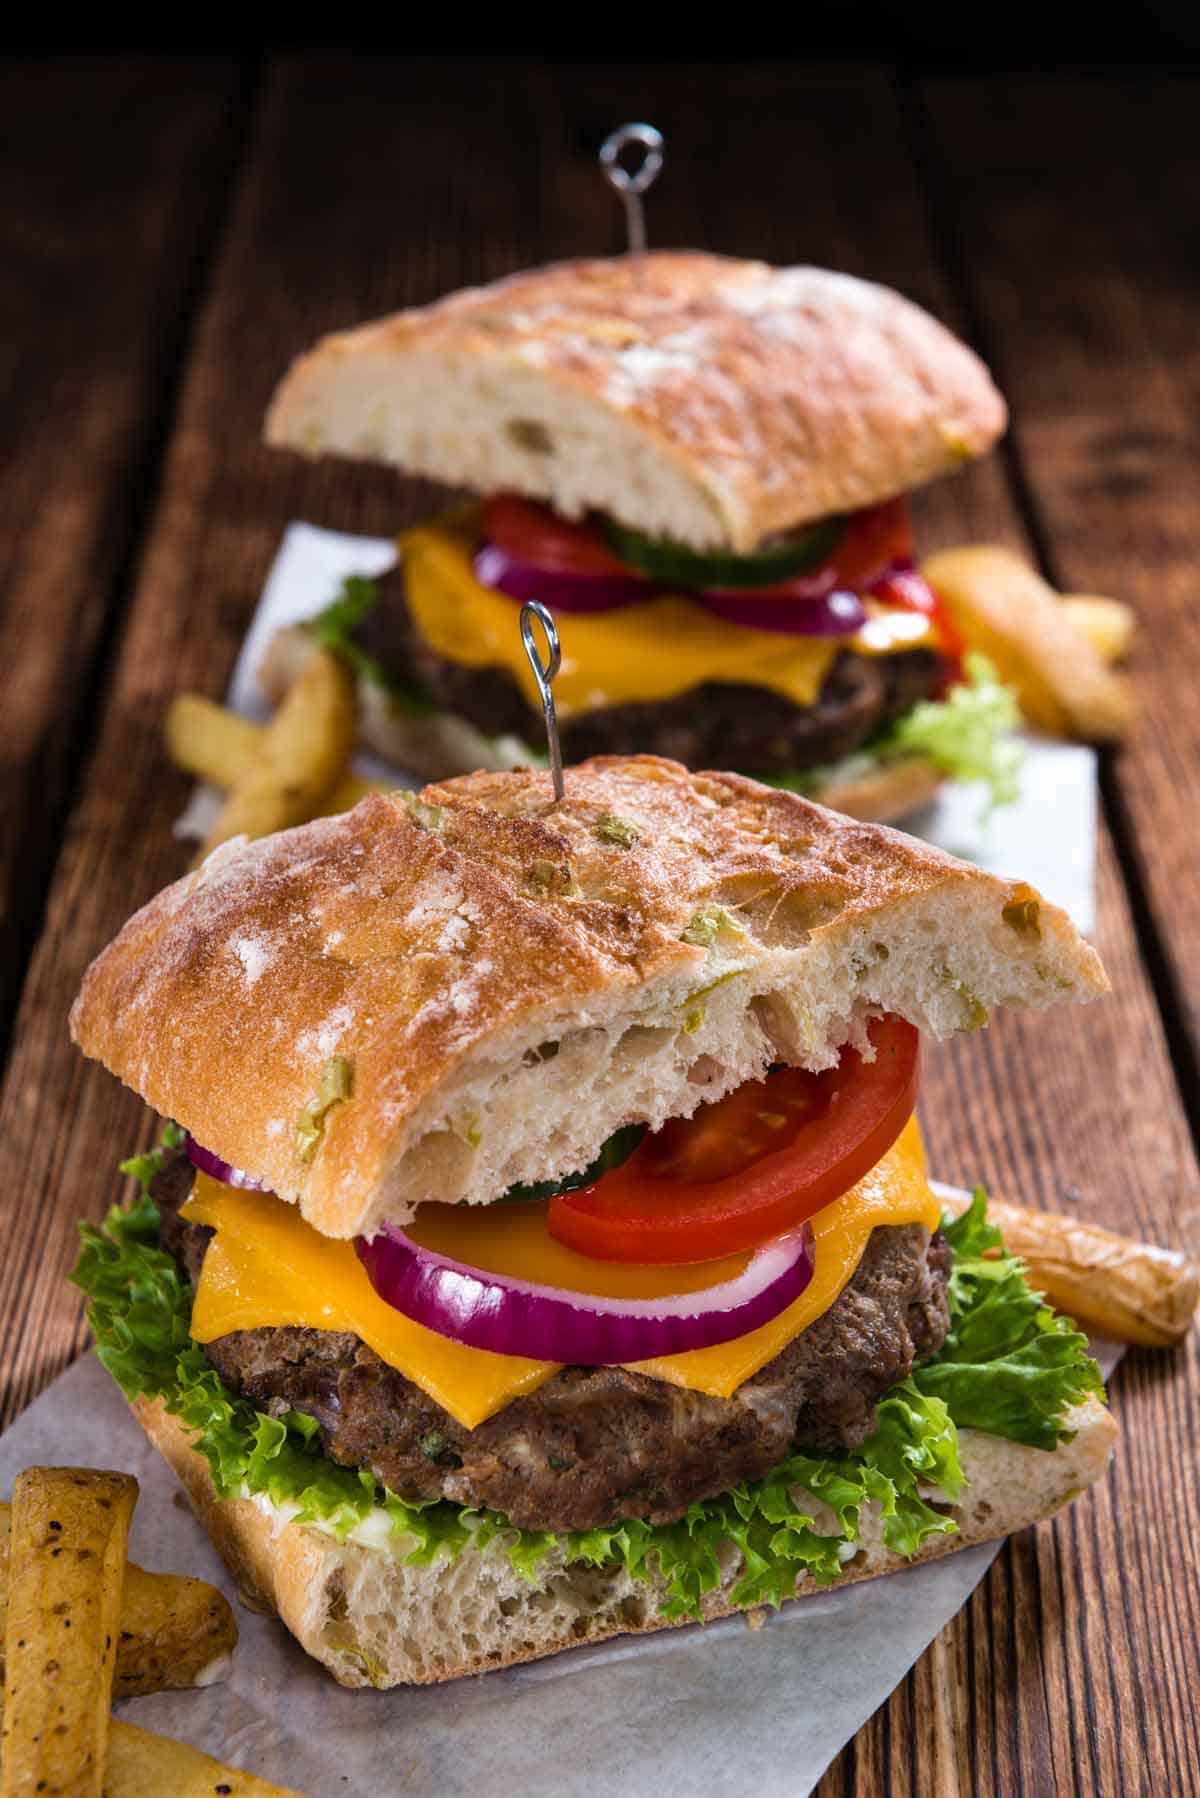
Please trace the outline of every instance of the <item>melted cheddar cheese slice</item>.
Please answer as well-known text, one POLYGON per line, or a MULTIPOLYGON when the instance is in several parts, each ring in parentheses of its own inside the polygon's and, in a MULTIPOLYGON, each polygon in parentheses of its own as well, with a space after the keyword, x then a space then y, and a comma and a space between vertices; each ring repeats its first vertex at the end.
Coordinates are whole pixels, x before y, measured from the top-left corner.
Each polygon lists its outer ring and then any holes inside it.
MULTIPOLYGON (((934 642, 930 624, 921 614, 872 607, 872 621, 849 639, 809 637, 754 629, 722 619, 688 598, 664 594, 602 614, 559 614, 562 664, 555 681, 555 699, 561 716, 619 704, 667 700, 710 680, 766 688, 802 707, 813 705, 836 654, 844 646, 866 655, 887 654, 934 642)), ((475 577, 472 559, 477 537, 468 516, 458 515, 406 533, 400 540, 408 604, 415 624, 428 646, 447 661, 471 667, 500 667, 513 676, 532 709, 540 710, 540 696, 516 626, 516 602, 482 585, 475 577)))
POLYGON ((729 1397, 831 1307, 858 1267, 873 1228, 919 1222, 932 1232, 939 1224, 941 1207, 928 1186, 922 1140, 914 1116, 893 1147, 862 1182, 811 1218, 815 1250, 814 1276, 798 1299, 771 1321, 747 1335, 718 1346, 639 1363, 636 1370, 672 1383, 719 1397, 729 1397))
MULTIPOLYGON (((199 1173, 183 1214, 187 1221, 215 1228, 196 1291, 191 1325, 194 1338, 205 1343, 237 1330, 287 1325, 354 1333, 466 1428, 473 1428, 520 1396, 535 1390, 558 1371, 557 1364, 471 1349, 409 1320, 378 1298, 350 1242, 323 1237, 296 1210, 273 1196, 227 1188, 199 1173)), ((636 1370, 703 1393, 728 1397, 830 1307, 854 1273, 873 1228, 914 1222, 936 1229, 940 1209, 927 1184, 921 1139, 914 1119, 868 1177, 812 1218, 816 1255, 814 1276, 802 1296, 770 1323, 727 1344, 641 1363, 636 1370)), ((554 1243, 535 1214, 541 1207, 493 1207, 481 1212, 448 1207, 443 1218, 422 1216, 411 1232, 428 1246, 462 1259, 465 1241, 473 1239, 472 1263, 539 1282, 633 1298, 700 1288, 734 1276, 744 1261, 738 1257, 687 1268, 650 1268, 592 1261, 554 1243)))

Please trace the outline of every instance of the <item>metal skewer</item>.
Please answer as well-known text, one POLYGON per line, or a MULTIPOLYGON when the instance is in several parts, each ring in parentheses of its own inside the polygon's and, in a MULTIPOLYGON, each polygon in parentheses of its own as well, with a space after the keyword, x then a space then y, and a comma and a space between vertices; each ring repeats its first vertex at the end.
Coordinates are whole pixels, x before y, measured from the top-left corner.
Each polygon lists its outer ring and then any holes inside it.
POLYGON ((662 134, 653 126, 645 123, 627 123, 611 133, 601 146, 599 158, 604 175, 621 199, 625 209, 630 254, 645 253, 647 244, 642 196, 656 179, 663 165, 664 141, 662 134), (645 152, 640 164, 633 172, 625 168, 620 159, 623 151, 632 144, 638 146, 645 152))
POLYGON ((561 647, 554 619, 547 607, 536 601, 527 601, 521 606, 520 627, 523 646, 535 678, 543 708, 555 802, 562 801, 565 793, 562 756, 558 725, 552 689, 552 683, 561 666, 561 647), (545 634, 548 654, 547 660, 543 662, 533 628, 535 618, 545 634))

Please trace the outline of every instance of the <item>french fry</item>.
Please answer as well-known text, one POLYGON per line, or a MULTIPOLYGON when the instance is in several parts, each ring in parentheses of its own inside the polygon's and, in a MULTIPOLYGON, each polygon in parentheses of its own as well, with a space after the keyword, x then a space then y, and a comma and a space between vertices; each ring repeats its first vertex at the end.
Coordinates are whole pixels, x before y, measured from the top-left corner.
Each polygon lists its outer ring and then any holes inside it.
POLYGON ((198 694, 183 694, 174 699, 167 713, 165 735, 168 754, 178 768, 227 791, 239 785, 253 770, 262 751, 266 728, 198 694))
POLYGON ((237 1643, 239 1630, 231 1607, 221 1592, 207 1582, 181 1575, 150 1572, 131 1562, 127 1564, 113 1696, 124 1699, 157 1691, 204 1686, 220 1677, 237 1643))
POLYGON ((336 657, 323 650, 314 655, 264 731, 256 761, 230 792, 222 812, 204 844, 202 856, 236 836, 261 837, 312 818, 346 768, 357 735, 357 703, 354 677, 336 657))
MULTIPOLYGON (((113 1692, 115 1699, 139 1696, 161 1690, 187 1688, 212 1682, 237 1644, 238 1632, 233 1612, 223 1594, 206 1582, 180 1575, 151 1573, 131 1562, 126 1565, 122 1596, 113 1692)), ((8 1600, 11 1505, 0 1501, 0 1681, 4 1677, 3 1640, 8 1600)))
POLYGON ((1061 603, 1074 625, 1090 643, 1095 652, 1107 666, 1125 659, 1130 650, 1136 621, 1133 608, 1123 601, 1099 596, 1070 594, 1062 597, 1061 603))
POLYGON ((108 1771, 103 1798, 185 1798, 212 1798, 215 1793, 227 1798, 302 1798, 301 1794, 223 1764, 191 1746, 138 1728, 128 1723, 114 1720, 110 1730, 108 1771))
POLYGON ((940 552, 922 565, 922 573, 938 594, 967 644, 988 656, 1002 678, 1016 689, 1025 717, 1050 734, 1103 742, 1120 739, 1132 723, 1133 709, 1127 682, 1108 668, 1045 581, 1017 553, 1000 546, 971 546, 940 552))
MULTIPOLYGON (((1184 1255, 1138 1242, 1081 1219, 1033 1210, 989 1198, 988 1219, 1001 1230, 1006 1247, 1026 1261, 1032 1285, 1045 1293, 1051 1304, 1098 1334, 1142 1346, 1170 1346, 1180 1341, 1189 1328, 1200 1293, 1200 1269, 1184 1255)), ((950 1210, 963 1210, 966 1200, 946 1201, 950 1210)))
MULTIPOLYGON (((184 693, 169 708, 165 731, 168 752, 176 767, 226 791, 244 781, 262 753, 267 727, 246 718, 202 696, 184 693)), ((368 793, 395 791, 395 782, 370 779, 347 772, 334 784, 314 816, 336 815, 350 809, 368 793)))
POLYGON ((14 1486, 11 1529, 9 1599, 5 1633, 6 1690, 0 1794, 5 1798, 22 1798, 35 1793, 74 1798, 101 1798, 105 1772, 109 1719, 129 1523, 137 1497, 137 1481, 127 1474, 82 1469, 34 1467, 19 1474, 14 1486))

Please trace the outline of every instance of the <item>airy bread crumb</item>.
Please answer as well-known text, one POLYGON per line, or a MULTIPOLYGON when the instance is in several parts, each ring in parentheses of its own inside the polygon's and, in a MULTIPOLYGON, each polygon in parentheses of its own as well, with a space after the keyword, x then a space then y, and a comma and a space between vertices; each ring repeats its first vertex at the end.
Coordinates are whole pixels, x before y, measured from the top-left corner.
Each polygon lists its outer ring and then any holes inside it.
POLYGON ((568 770, 566 801, 555 806, 544 772, 477 774, 409 794, 365 799, 353 812, 220 853, 144 907, 90 969, 71 1017, 75 1040, 216 1154, 265 1182, 331 1237, 367 1233, 429 1201, 489 1203, 515 1182, 542 1181, 588 1165, 610 1133, 630 1121, 656 1127, 763 1073, 773 1061, 828 1068, 878 1011, 897 1012, 933 1038, 981 1026, 998 1004, 1041 1008, 1108 990, 1101 963, 1064 914, 1021 883, 1001 880, 909 838, 730 774, 696 774, 656 757, 604 757, 568 770), (319 1142, 297 1134, 335 1070, 346 1090, 321 1111, 319 1142), (252 933, 258 943, 252 985, 236 946, 252 933))
POLYGON ((833 512, 853 510, 904 492, 986 450, 1005 427, 1005 407, 980 359, 928 314, 888 288, 812 267, 783 268, 694 252, 660 252, 537 269, 327 338, 295 362, 274 396, 266 424, 267 442, 313 455, 333 454, 396 464, 409 472, 486 493, 512 491, 548 500, 567 518, 600 510, 632 528, 703 549, 753 550, 765 536, 833 512))

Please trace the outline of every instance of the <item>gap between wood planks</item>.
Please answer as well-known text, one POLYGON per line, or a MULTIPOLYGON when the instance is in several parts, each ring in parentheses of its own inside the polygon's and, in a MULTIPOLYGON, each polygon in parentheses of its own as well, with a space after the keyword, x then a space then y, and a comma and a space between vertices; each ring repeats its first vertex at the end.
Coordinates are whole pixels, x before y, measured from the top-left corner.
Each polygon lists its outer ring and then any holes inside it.
POLYGON ((234 120, 210 177, 210 191, 193 238, 187 271, 170 318, 160 376, 144 425, 120 482, 131 496, 115 527, 120 541, 105 588, 103 616, 77 688, 74 713, 62 747, 63 781, 47 805, 45 792, 30 793, 30 803, 44 807, 37 818, 23 817, 17 850, 24 863, 22 879, 10 890, 6 953, 12 956, 0 994, 0 1079, 7 1070, 14 1032, 32 956, 40 934, 67 827, 89 771, 142 554, 161 490, 165 460, 201 303, 236 195, 264 77, 260 58, 244 61, 231 102, 234 120))
MULTIPOLYGON (((1099 753, 1099 801, 1114 847, 1137 938, 1138 950, 1162 1023, 1174 1079, 1196 1153, 1200 1157, 1200 1057, 1187 1025, 1185 1004, 1173 977, 1163 933, 1155 917, 1129 811, 1113 772, 1113 750, 1099 753)), ((993 371, 1002 392, 1005 388, 1003 348, 993 337, 978 301, 968 261, 954 232, 948 228, 957 211, 955 196, 936 144, 932 118, 918 77, 898 70, 893 75, 899 117, 908 153, 917 173, 930 243, 967 324, 970 339, 993 371)), ((1009 430, 996 449, 1007 470, 1016 507, 1044 577, 1062 591, 1063 575, 1016 432, 1009 430)))

